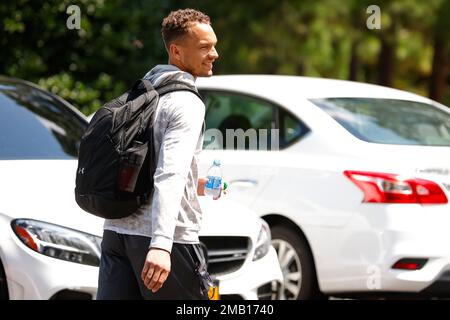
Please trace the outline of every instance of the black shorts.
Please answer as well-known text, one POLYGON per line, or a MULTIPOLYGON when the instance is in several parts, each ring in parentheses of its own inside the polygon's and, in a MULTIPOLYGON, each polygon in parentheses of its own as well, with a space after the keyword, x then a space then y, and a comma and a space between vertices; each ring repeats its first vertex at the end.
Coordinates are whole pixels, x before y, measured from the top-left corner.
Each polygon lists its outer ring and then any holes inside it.
POLYGON ((151 238, 142 236, 121 234, 108 230, 104 230, 100 265, 97 298, 99 300, 140 300, 144 299, 153 300, 208 300, 208 294, 201 275, 198 271, 198 266, 204 262, 204 257, 200 250, 194 250, 194 246, 200 249, 198 244, 173 244, 171 255, 171 270, 167 279, 161 288, 155 293, 146 287, 141 278, 141 274, 149 248, 151 238))

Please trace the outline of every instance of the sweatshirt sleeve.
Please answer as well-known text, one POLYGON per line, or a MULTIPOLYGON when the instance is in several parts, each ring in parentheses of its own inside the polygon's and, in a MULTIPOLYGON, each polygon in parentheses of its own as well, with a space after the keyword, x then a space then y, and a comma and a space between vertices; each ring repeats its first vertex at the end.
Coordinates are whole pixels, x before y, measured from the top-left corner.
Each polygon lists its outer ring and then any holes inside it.
POLYGON ((154 177, 154 189, 151 212, 152 222, 152 238, 150 247, 159 248, 171 252, 175 229, 188 176, 203 124, 205 112, 205 107, 202 101, 196 96, 189 92, 173 92, 168 100, 167 127, 163 135, 159 153, 157 165, 154 177))

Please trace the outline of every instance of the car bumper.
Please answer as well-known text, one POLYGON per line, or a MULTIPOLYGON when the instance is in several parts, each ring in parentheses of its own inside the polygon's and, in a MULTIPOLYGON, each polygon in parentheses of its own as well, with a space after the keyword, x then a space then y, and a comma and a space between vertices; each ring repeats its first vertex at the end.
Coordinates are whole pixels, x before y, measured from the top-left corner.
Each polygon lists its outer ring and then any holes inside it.
POLYGON ((234 273, 216 277, 219 282, 219 291, 221 299, 226 299, 230 298, 235 299, 254 300, 258 300, 258 292, 272 282, 281 283, 283 278, 275 249, 271 246, 267 254, 259 260, 246 262, 242 268, 234 273))
MULTIPOLYGON (((6 275, 10 300, 17 300, 78 299, 95 299, 97 290, 98 278, 98 267, 89 266, 65 261, 53 258, 34 252, 23 244, 11 234, 10 238, 3 238, 1 252, 0 252, 6 275)), ((224 297, 235 297, 239 299, 258 299, 258 290, 274 281, 282 282, 282 275, 275 249, 270 247, 269 252, 262 258, 256 261, 247 261, 239 271, 216 277, 220 284, 220 295, 224 297)))
POLYGON ((33 251, 24 245, 17 239, 11 237, 2 240, 1 257, 3 265, 5 270, 9 295, 9 299, 14 300, 24 300, 69 299, 93 299, 96 295, 98 279, 98 267, 84 265, 65 261, 49 257, 33 251))
POLYGON ((450 294, 450 248, 448 244, 450 240, 450 205, 421 206, 417 205, 394 205, 386 206, 364 205, 362 210, 355 214, 347 226, 336 232, 334 239, 342 239, 342 241, 336 241, 335 254, 330 253, 328 268, 322 268, 319 282, 322 291, 329 294, 343 292, 388 293, 409 293, 417 295, 450 294), (418 258, 427 259, 425 265, 418 270, 405 270, 392 268, 397 261, 410 258, 418 258), (330 258, 334 258, 333 265, 330 258))

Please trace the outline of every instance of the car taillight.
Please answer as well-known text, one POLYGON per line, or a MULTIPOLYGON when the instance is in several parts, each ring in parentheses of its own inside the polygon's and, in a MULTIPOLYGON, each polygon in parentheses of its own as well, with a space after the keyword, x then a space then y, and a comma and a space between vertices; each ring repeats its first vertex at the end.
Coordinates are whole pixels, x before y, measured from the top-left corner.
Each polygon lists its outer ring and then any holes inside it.
POLYGON ((400 175, 384 173, 357 171, 350 171, 348 170, 343 173, 364 192, 364 202, 375 203, 407 203, 430 204, 444 204, 449 202, 442 188, 436 183, 425 179, 405 177, 400 175))

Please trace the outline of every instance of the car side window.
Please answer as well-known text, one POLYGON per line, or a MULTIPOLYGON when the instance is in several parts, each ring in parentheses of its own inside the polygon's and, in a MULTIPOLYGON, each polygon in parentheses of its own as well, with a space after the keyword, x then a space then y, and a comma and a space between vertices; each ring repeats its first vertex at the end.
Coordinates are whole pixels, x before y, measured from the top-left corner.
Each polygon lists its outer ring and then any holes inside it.
POLYGON ((298 140, 303 136, 311 130, 301 121, 295 116, 291 114, 287 111, 280 108, 279 111, 280 140, 280 148, 286 147, 290 145, 298 140))
POLYGON ((206 92, 202 91, 206 107, 206 128, 203 149, 210 149, 247 150, 269 150, 271 145, 270 138, 271 129, 274 128, 274 106, 268 102, 252 97, 235 93, 211 91, 206 92))

